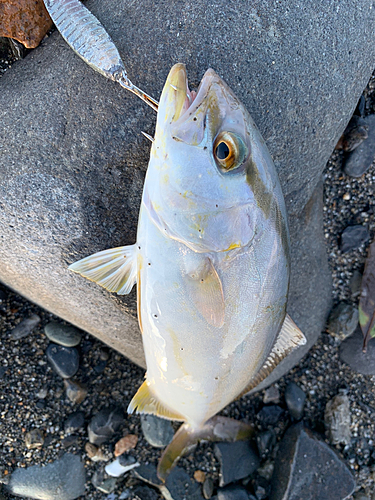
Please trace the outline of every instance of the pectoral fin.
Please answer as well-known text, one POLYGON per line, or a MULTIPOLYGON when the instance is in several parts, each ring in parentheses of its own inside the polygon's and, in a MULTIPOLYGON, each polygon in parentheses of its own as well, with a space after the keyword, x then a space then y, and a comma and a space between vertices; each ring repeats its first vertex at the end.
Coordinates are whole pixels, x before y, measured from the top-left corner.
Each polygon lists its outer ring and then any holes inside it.
POLYGON ((298 347, 306 344, 306 338, 288 314, 287 314, 281 329, 272 350, 264 364, 255 376, 251 380, 247 387, 242 391, 238 397, 239 398, 249 392, 261 383, 292 350, 298 347))
POLYGON ((185 275, 185 284, 189 297, 199 312, 206 320, 211 325, 219 328, 224 324, 225 310, 224 297, 222 284, 217 272, 210 258, 205 258, 199 267, 190 272, 185 275))
POLYGON ((115 292, 120 295, 128 294, 136 282, 137 266, 137 245, 131 245, 111 249, 99 252, 76 262, 70 265, 69 269, 95 282, 106 289, 111 292, 115 292))
POLYGON ((184 419, 181 415, 168 409, 153 395, 151 391, 149 382, 146 379, 145 381, 138 390, 128 406, 127 411, 130 414, 135 413, 134 412, 142 414, 151 414, 170 420, 174 420, 183 421, 184 419))

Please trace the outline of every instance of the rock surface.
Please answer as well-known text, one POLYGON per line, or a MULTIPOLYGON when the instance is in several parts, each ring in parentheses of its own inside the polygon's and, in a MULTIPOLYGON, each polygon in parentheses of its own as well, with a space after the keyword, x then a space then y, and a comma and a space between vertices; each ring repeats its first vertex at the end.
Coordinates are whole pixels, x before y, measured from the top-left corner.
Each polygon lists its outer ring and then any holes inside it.
POLYGON ((67 325, 60 323, 55 322, 51 322, 46 325, 44 330, 46 335, 51 341, 63 346, 68 347, 75 347, 80 343, 82 336, 81 332, 77 329, 71 325, 67 325))
POLYGON ((42 500, 73 500, 84 494, 85 490, 85 482, 86 478, 84 466, 78 456, 67 453, 60 459, 43 467, 37 466, 16 469, 12 474, 9 483, 5 488, 13 495, 42 500))
POLYGON ((346 174, 355 177, 359 177, 367 171, 375 159, 375 115, 370 115, 363 120, 368 129, 368 138, 359 145, 356 150, 352 152, 346 160, 344 168, 346 174))
POLYGON ((214 448, 214 452, 220 464, 220 487, 225 486, 235 481, 246 478, 254 472, 259 466, 259 458, 252 443, 249 441, 238 441, 231 443, 225 443, 223 442, 215 444, 214 448))
POLYGON ((143 434, 148 443, 155 447, 161 448, 166 446, 173 440, 174 433, 171 421, 167 420, 151 414, 141 414, 141 425, 143 434))
POLYGON ((348 445, 351 441, 351 432, 350 428, 351 424, 350 411, 350 404, 348 396, 345 394, 338 394, 326 403, 324 419, 325 423, 327 436, 331 444, 343 444, 348 445))
POLYGON ((37 315, 35 314, 31 316, 30 317, 23 320, 13 329, 10 336, 11 340, 19 340, 30 334, 33 330, 39 323, 41 318, 37 315))
POLYGON ((341 243, 340 250, 344 253, 348 252, 355 249, 359 248, 362 244, 370 239, 370 234, 367 228, 363 225, 354 225, 352 226, 348 226, 343 232, 341 236, 341 243))
POLYGON ((106 408, 97 413, 91 420, 88 426, 89 441, 93 444, 98 445, 105 443, 117 432, 125 420, 123 411, 119 408, 106 408))
POLYGON ((344 302, 340 302, 331 312, 328 320, 327 331, 331 334, 337 337, 341 340, 343 340, 351 335, 355 330, 358 324, 359 313, 358 312, 358 307, 356 307, 352 304, 349 304, 344 302))
POLYGON ((66 347, 51 343, 48 347, 46 351, 47 358, 50 364, 56 373, 63 378, 67 379, 75 375, 79 367, 79 355, 77 350, 73 347, 66 347))
POLYGON ((367 345, 367 350, 364 354, 362 350, 363 346, 363 335, 359 325, 354 333, 344 341, 342 343, 340 347, 340 356, 341 360, 348 364, 354 371, 366 375, 375 375, 375 339, 370 339, 367 345))
POLYGON ((302 389, 298 385, 291 381, 286 387, 285 396, 285 401, 289 412, 291 416, 297 420, 301 419, 303 415, 304 403, 305 403, 306 395, 302 389))
POLYGON ((270 500, 344 500, 355 490, 355 481, 346 465, 332 449, 323 441, 319 439, 301 424, 297 424, 288 429, 281 443, 275 462, 275 469, 272 481, 270 500))
MULTIPOLYGON (((135 3, 92 0, 87 5, 106 27, 124 59, 130 78, 158 99, 169 68, 178 61, 186 63, 190 82, 196 87, 205 69, 212 67, 226 80, 251 112, 273 155, 286 198, 292 232, 292 276, 289 307, 294 319, 308 337, 308 344, 288 358, 272 376, 276 379, 298 361, 315 341, 323 325, 329 304, 330 289, 321 223, 320 191, 314 192, 328 157, 346 125, 373 68, 375 49, 367 34, 373 30, 375 12, 371 0, 354 0, 341 6, 333 17, 326 0, 304 5, 294 0, 286 7, 270 0, 239 4, 234 10, 221 0, 210 10, 202 0, 195 3, 194 10, 172 9, 168 3, 155 4, 151 0, 135 3)), ((141 341, 135 317, 135 295, 119 299, 67 271, 67 264, 101 249, 134 243, 141 192, 150 146, 139 134, 142 129, 152 134, 155 117, 134 97, 94 72, 72 52, 56 32, 45 43, 3 76, 0 100, 0 120, 7 132, 7 140, 0 157, 0 220, 2 243, 0 253, 0 279, 35 302, 111 345, 139 364, 144 365, 141 341)))

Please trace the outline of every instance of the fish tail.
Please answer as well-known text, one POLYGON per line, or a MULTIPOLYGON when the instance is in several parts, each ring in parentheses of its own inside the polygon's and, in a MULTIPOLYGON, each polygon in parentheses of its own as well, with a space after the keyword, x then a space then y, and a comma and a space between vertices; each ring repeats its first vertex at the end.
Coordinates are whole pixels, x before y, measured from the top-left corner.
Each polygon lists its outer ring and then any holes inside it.
POLYGON ((219 416, 215 416, 198 428, 194 428, 188 423, 183 423, 176 433, 172 441, 164 451, 160 459, 157 470, 158 477, 164 482, 171 471, 181 457, 189 453, 198 442, 202 440, 216 442, 221 441, 233 442, 233 441, 250 439, 253 433, 253 427, 246 423, 225 417, 219 416))

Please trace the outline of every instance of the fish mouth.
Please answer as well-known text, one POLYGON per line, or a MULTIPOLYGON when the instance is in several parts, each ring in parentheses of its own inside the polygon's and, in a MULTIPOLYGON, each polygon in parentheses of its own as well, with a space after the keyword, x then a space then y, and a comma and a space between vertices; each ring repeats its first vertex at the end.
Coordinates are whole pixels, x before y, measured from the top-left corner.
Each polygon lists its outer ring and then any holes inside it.
POLYGON ((175 122, 184 116, 194 106, 194 110, 197 109, 207 94, 214 79, 218 79, 217 75, 212 69, 208 69, 204 75, 197 90, 189 90, 186 68, 184 64, 178 63, 173 66, 170 71, 165 84, 160 100, 158 115, 162 117, 170 123, 175 122))

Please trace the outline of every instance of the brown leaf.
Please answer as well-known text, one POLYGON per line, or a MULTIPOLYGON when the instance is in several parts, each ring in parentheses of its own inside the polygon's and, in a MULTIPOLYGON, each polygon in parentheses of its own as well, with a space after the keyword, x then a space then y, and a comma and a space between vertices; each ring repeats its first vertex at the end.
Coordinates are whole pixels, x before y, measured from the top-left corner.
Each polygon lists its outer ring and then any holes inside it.
POLYGON ((369 247, 365 268, 362 280, 359 307, 359 321, 364 338, 363 350, 366 352, 367 343, 371 337, 375 337, 375 239, 369 247))
POLYGON ((46 33, 52 26, 52 21, 44 5, 43 0, 0 0, 0 36, 12 38, 18 41, 28 48, 36 48, 46 33))

